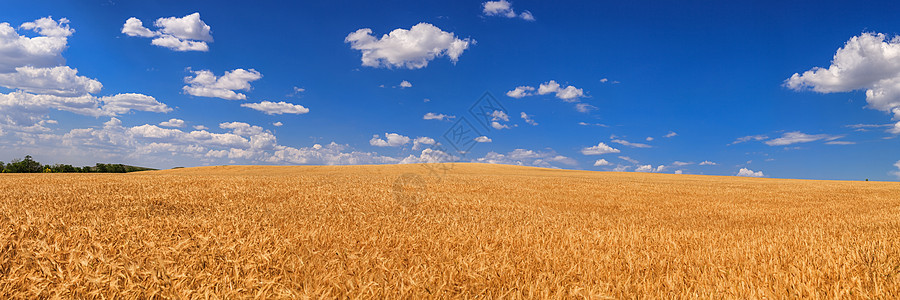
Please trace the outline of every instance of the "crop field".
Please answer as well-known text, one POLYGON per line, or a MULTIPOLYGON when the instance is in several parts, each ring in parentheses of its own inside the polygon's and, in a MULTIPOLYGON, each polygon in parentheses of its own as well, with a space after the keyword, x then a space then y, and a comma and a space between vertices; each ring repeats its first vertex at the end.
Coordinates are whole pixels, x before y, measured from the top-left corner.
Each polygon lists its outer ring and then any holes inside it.
POLYGON ((790 180, 708 176, 574 171, 480 164, 276 167, 246 166, 207 167, 119 174, 2 174, 0 183, 0 298, 72 297, 123 298, 470 298, 482 296, 492 298, 900 298, 900 183, 790 180))

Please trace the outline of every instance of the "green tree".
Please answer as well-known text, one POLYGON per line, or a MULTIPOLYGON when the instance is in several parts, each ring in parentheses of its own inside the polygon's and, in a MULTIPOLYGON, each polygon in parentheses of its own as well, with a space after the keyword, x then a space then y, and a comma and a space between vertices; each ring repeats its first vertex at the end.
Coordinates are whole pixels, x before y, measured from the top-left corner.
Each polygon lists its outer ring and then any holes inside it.
POLYGON ((43 171, 43 166, 38 162, 33 160, 30 155, 26 155, 24 159, 20 160, 16 159, 6 166, 5 170, 8 172, 17 173, 38 173, 43 171))

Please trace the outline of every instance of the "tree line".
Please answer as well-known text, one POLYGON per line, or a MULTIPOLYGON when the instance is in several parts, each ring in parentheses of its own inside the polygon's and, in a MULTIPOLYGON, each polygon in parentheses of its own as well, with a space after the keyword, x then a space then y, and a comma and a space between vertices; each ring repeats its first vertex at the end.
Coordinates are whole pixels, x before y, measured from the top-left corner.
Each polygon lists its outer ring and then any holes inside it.
POLYGON ((24 159, 16 159, 6 164, 0 160, 0 172, 5 173, 124 173, 149 170, 155 170, 148 168, 138 167, 120 164, 108 164, 98 163, 94 166, 88 166, 78 167, 66 164, 61 164, 45 165, 34 160, 30 155, 26 155, 24 159))

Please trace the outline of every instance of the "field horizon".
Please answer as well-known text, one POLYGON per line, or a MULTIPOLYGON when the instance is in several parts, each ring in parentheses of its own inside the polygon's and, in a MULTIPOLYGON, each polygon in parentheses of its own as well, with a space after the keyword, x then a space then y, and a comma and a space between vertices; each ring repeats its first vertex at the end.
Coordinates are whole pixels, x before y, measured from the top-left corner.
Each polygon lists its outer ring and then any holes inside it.
POLYGON ((215 166, 113 174, 0 174, 0 239, 0 295, 13 298, 56 297, 170 297, 413 298, 483 297, 536 298, 778 298, 782 297, 887 298, 900 296, 900 187, 900 183, 757 178, 719 176, 602 172, 469 163, 445 164, 330 166, 215 166))

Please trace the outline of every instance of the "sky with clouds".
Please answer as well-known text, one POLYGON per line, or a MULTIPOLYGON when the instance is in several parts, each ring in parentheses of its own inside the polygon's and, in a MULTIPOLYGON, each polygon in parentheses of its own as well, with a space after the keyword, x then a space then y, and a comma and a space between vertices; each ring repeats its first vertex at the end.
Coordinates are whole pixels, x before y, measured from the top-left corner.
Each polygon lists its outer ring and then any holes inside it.
POLYGON ((290 3, 283 1, 33 1, 6 4, 0 14, 0 162, 29 155, 42 162, 82 165, 104 162, 163 168, 231 164, 386 164, 460 161, 592 170, 787 178, 900 180, 900 24, 893 13, 900 3, 875 1, 863 3, 732 1, 725 2, 591 1, 392 1, 388 3, 333 1, 290 3))

